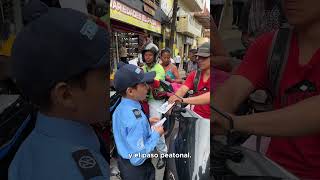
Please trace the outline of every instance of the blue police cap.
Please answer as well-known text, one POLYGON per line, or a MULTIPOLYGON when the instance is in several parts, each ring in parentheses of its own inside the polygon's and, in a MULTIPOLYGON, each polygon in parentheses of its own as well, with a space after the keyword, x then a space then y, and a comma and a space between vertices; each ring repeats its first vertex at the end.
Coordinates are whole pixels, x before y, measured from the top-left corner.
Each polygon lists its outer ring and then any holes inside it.
POLYGON ((40 6, 42 10, 36 12, 41 12, 41 15, 38 14, 28 25, 24 27, 18 35, 13 46, 12 55, 12 74, 14 79, 24 95, 28 96, 32 101, 32 98, 49 91, 55 83, 66 80, 81 73, 93 68, 104 67, 109 68, 109 51, 110 45, 109 38, 109 34, 106 30, 99 26, 87 15, 78 11, 70 9, 54 8, 49 8, 45 11, 44 6, 40 6))
POLYGON ((121 92, 125 90, 129 87, 131 87, 137 84, 142 83, 151 83, 153 82, 156 75, 156 73, 155 72, 151 72, 145 73, 143 71, 140 67, 130 64, 125 64, 127 65, 124 65, 118 69, 115 75, 114 84, 116 91, 121 92))

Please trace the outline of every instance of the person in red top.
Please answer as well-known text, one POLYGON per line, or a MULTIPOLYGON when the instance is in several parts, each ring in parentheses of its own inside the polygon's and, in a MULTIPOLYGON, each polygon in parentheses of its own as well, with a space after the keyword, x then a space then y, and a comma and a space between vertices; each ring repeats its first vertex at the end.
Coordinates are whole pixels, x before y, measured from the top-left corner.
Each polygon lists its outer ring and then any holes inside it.
POLYGON ((198 59, 198 64, 200 71, 194 71, 189 74, 185 82, 175 94, 175 95, 171 96, 168 101, 171 103, 178 101, 183 103, 195 105, 194 109, 194 113, 195 112, 204 118, 210 119, 210 43, 204 43, 204 44, 200 46, 198 51, 196 55, 198 59), (195 86, 194 82, 196 79, 196 74, 200 72, 200 77, 197 86, 197 90, 196 94, 192 97, 184 98, 178 98, 185 96, 185 94, 190 90, 194 90, 195 92, 195 86))
MULTIPOLYGON (((274 106, 276 110, 273 111, 243 116, 232 116, 234 120, 234 130, 242 132, 246 132, 259 135, 271 136, 271 142, 267 152, 267 156, 297 176, 302 179, 315 180, 320 179, 320 112, 317 108, 320 103, 320 7, 320 1, 316 0, 284 0, 284 7, 289 23, 294 26, 294 30, 289 49, 288 61, 285 67, 280 84, 279 91, 275 98, 274 106)), ((222 85, 213 96, 215 106, 224 111, 231 113, 235 112, 239 104, 244 101, 253 90, 257 89, 268 88, 268 80, 267 58, 275 32, 265 34, 254 42, 248 50, 243 62, 235 74, 222 85)), ((213 127, 212 132, 216 134, 230 130, 231 124, 221 116, 214 114, 213 127)))

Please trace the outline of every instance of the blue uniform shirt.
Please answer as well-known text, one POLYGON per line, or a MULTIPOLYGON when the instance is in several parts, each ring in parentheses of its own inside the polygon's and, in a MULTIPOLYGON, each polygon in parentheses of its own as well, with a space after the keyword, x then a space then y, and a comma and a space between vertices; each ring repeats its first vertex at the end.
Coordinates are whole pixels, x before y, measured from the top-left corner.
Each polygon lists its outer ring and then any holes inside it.
POLYGON ((109 174, 110 168, 107 162, 100 153, 100 146, 99 141, 93 129, 89 125, 74 121, 50 117, 44 115, 39 113, 36 124, 34 129, 20 147, 15 156, 9 168, 9 180, 60 180, 64 179, 77 180, 82 180, 86 178, 92 180, 109 179, 110 173, 109 174), (95 172, 90 174, 87 170, 95 172), (84 174, 80 171, 83 170, 84 174))
POLYGON ((122 98, 121 102, 117 107, 113 114, 112 120, 113 122, 113 129, 114 137, 118 153, 121 157, 125 159, 129 159, 132 165, 137 166, 143 164, 146 159, 148 154, 153 151, 160 137, 159 133, 151 130, 150 126, 149 121, 146 116, 141 109, 141 106, 139 102, 126 98, 122 98))

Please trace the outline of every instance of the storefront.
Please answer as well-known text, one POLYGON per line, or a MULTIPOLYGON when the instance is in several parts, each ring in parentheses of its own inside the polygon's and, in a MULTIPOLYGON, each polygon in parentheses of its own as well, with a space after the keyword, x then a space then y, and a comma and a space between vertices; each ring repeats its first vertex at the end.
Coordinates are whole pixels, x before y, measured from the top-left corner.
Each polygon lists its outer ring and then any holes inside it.
POLYGON ((140 51, 143 45, 147 42, 149 37, 155 44, 159 46, 162 40, 161 29, 161 24, 159 20, 154 19, 145 13, 137 10, 124 3, 117 0, 110 0, 110 9, 111 27, 112 33, 110 55, 111 60, 111 65, 112 69, 116 69, 116 64, 120 61, 121 57, 126 56, 127 61, 137 58, 140 51), (124 53, 123 51, 127 51, 124 53))
POLYGON ((0 0, 0 55, 9 56, 10 56, 11 52, 11 48, 12 46, 17 33, 20 31, 23 26, 22 15, 22 8, 25 4, 25 0, 0 0))

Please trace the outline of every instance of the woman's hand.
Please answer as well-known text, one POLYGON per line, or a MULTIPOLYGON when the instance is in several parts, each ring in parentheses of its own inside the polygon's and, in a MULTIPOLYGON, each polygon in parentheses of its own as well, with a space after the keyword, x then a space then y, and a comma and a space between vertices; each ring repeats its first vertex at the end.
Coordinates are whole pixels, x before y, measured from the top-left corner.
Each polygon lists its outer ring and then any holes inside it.
POLYGON ((172 95, 168 100, 169 103, 171 104, 177 102, 181 102, 179 103, 183 102, 183 98, 180 98, 175 95, 172 95))
POLYGON ((171 76, 166 75, 165 79, 167 79, 165 80, 171 83, 174 81, 169 77, 171 76))

